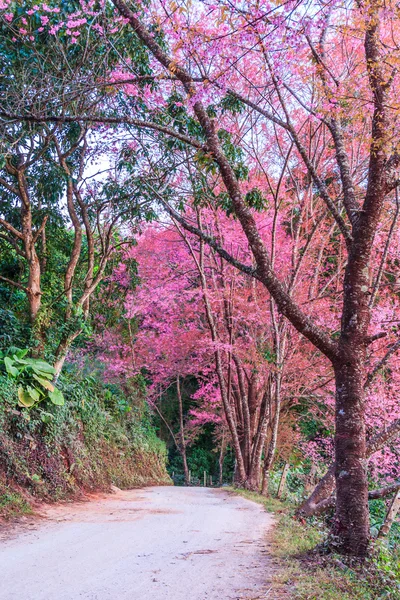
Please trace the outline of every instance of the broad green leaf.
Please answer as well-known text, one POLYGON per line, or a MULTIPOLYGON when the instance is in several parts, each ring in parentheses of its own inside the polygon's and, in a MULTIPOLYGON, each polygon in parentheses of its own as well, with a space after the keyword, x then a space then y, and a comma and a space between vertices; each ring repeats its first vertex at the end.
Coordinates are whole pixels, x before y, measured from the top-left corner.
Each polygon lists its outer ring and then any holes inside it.
POLYGON ((16 378, 19 374, 19 370, 15 367, 13 365, 13 360, 8 357, 7 356, 4 360, 4 362, 6 369, 7 373, 11 375, 12 377, 16 378))
POLYGON ((48 380, 35 374, 33 374, 33 378, 39 382, 43 387, 51 392, 53 392, 55 388, 54 388, 53 384, 48 381, 48 380))
POLYGON ((24 357, 22 356, 28 353, 29 349, 24 349, 24 350, 14 346, 12 346, 8 349, 8 353, 12 355, 14 355, 14 354, 20 357, 24 357))
POLYGON ((19 363, 30 366, 35 372, 54 375, 56 370, 49 364, 47 362, 35 359, 29 359, 31 358, 25 359, 19 358, 14 354, 14 360, 19 363))
POLYGON ((29 351, 29 349, 23 349, 13 348, 13 355, 19 358, 19 359, 23 359, 27 354, 29 351))
POLYGON ((56 371, 54 367, 47 363, 43 361, 35 361, 32 365, 32 367, 45 373, 48 373, 54 375, 56 371))
POLYGON ((19 387, 18 391, 19 405, 27 408, 31 407, 35 404, 35 400, 21 387, 19 387))
POLYGON ((34 399, 35 402, 37 402, 40 400, 40 396, 41 394, 38 389, 35 388, 28 385, 26 390, 30 397, 34 399))
POLYGON ((12 358, 14 359, 12 360, 19 364, 26 365, 30 364, 28 359, 24 359, 20 357, 18 357, 15 353, 12 358))
POLYGON ((36 367, 32 365, 28 365, 28 368, 32 370, 35 374, 39 376, 50 380, 53 379, 54 374, 52 373, 48 373, 36 368, 36 367))
POLYGON ((55 388, 53 392, 49 392, 48 396, 52 403, 58 406, 60 406, 64 405, 64 398, 63 394, 59 389, 55 388))

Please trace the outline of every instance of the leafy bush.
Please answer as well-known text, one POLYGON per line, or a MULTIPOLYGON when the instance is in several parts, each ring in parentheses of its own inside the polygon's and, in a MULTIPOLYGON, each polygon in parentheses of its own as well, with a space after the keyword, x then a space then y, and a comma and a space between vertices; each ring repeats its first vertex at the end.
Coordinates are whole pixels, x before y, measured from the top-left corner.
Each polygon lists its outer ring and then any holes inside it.
MULTIPOLYGON (((53 405, 62 406, 64 403, 64 397, 62 393, 51 381, 54 377, 55 373, 55 368, 43 360, 26 357, 30 349, 21 349, 14 347, 10 347, 6 352, 0 351, 0 372, 2 372, 19 384, 18 391, 18 404, 20 407, 30 409, 44 400, 49 400, 53 405)), ((45 422, 51 418, 49 413, 44 412, 41 419, 45 422)))
POLYGON ((118 386, 104 384, 100 379, 91 375, 84 377, 75 369, 69 367, 60 377, 57 383, 67 401, 61 406, 48 402, 45 408, 50 419, 44 419, 42 405, 37 403, 29 408, 17 405, 18 378, 11 377, 5 370, 0 375, 0 494, 16 494, 11 506, 4 496, 4 506, 0 505, 0 513, 11 517, 18 508, 17 496, 23 489, 28 498, 36 497, 47 501, 75 497, 85 490, 108 489, 111 484, 124 488, 153 484, 171 483, 165 469, 166 457, 165 445, 157 438, 149 411, 140 392, 133 389, 128 394, 118 386))

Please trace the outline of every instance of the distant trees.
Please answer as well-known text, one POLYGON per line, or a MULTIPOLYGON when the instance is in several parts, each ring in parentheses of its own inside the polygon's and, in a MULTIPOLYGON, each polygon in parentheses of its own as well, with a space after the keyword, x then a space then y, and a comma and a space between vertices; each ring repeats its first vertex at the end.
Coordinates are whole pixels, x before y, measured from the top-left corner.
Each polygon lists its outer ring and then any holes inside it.
MULTIPOLYGON (((262 286, 228 265, 211 249, 183 231, 176 223, 168 226, 150 225, 138 239, 138 245, 125 254, 138 263, 138 286, 125 297, 126 320, 135 322, 133 336, 126 339, 121 328, 105 332, 100 343, 109 376, 132 376, 143 371, 150 380, 149 400, 169 430, 185 463, 185 446, 196 434, 198 427, 211 423, 222 429, 233 449, 236 461, 235 482, 250 489, 259 490, 264 478, 264 493, 268 492, 268 478, 276 453, 281 409, 288 423, 288 413, 297 403, 297 395, 318 386, 318 381, 324 379, 324 370, 293 331, 290 345, 286 342, 280 346, 280 362, 276 362, 276 335, 280 333, 279 344, 288 332, 276 332, 268 296, 262 286), (179 428, 174 432, 163 410, 165 391, 172 389, 176 390, 179 412, 179 428), (185 377, 197 380, 198 389, 192 396, 193 404, 184 422, 180 389, 185 377), (307 373, 312 363, 314 370, 311 378, 307 373), (264 454, 265 462, 263 470, 261 463, 264 454)), ((234 248, 237 256, 247 256, 249 251, 237 223, 208 210, 198 210, 198 217, 207 231, 214 232, 225 245, 234 248)), ((123 263, 114 276, 115 281, 125 281, 127 273, 123 263)), ((298 438, 298 432, 292 429, 290 447, 298 438)))

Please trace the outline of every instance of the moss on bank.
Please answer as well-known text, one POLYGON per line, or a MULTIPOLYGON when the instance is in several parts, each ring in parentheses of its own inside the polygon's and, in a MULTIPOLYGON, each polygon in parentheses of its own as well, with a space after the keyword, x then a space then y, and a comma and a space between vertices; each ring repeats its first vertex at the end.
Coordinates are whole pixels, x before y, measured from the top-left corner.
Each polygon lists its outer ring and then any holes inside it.
POLYGON ((0 516, 7 518, 29 512, 36 500, 54 501, 75 498, 87 491, 108 490, 112 484, 124 488, 172 483, 166 471, 166 450, 164 444, 157 438, 139 387, 133 383, 128 390, 122 390, 116 386, 103 384, 92 377, 81 378, 77 372, 69 372, 60 379, 59 384, 63 391, 66 401, 64 406, 41 406, 28 412, 17 407, 17 388, 10 379, 0 376, 0 516))

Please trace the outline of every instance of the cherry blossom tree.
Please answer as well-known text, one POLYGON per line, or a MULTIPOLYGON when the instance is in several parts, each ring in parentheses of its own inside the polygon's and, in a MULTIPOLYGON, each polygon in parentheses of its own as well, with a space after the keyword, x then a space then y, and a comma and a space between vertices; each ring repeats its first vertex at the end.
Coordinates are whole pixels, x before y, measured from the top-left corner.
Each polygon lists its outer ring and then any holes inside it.
MULTIPOLYGON (((399 48, 395 42, 398 31, 397 6, 373 0, 351 5, 341 2, 325 5, 314 2, 276 4, 223 2, 192 7, 169 2, 129 5, 122 0, 113 0, 123 30, 129 27, 136 44, 138 40, 149 58, 144 82, 135 63, 126 53, 116 74, 110 73, 110 83, 123 94, 98 94, 95 101, 78 114, 72 105, 55 108, 9 107, 1 112, 2 119, 56 122, 117 123, 146 132, 170 153, 170 189, 166 172, 150 185, 153 193, 163 207, 187 234, 195 235, 232 266, 264 285, 278 314, 283 316, 313 347, 335 376, 335 421, 334 464, 323 483, 329 495, 336 484, 336 510, 331 539, 338 551, 361 556, 367 552, 369 540, 367 457, 400 430, 397 417, 367 440, 367 390, 376 374, 387 365, 398 348, 397 331, 385 325, 389 304, 395 312, 397 301, 394 285, 386 282, 390 245, 396 229, 397 210, 395 202, 399 168, 397 106, 399 48), (259 178, 276 190, 280 175, 293 186, 293 195, 275 199, 279 213, 286 217, 291 201, 292 235, 298 238, 298 271, 314 272, 318 299, 326 292, 325 312, 295 294, 276 259, 287 251, 283 244, 267 244, 254 211, 258 196, 250 192, 259 178), (218 176, 223 195, 211 200, 214 206, 235 216, 251 250, 250 260, 235 256, 190 213, 183 214, 181 188, 188 174, 176 175, 189 154, 189 162, 207 176, 218 176), (330 255, 315 246, 308 253, 311 228, 321 229, 327 238, 330 255), (375 347, 384 338, 386 348, 376 356, 375 347), (300 260, 306 250, 310 261, 300 260)), ((75 46, 84 25, 81 10, 70 22, 50 23, 49 35, 67 33, 75 46)), ((85 12, 96 20, 107 15, 106 9, 95 10, 89 2, 85 12)), ((153 170, 159 174, 157 151, 153 147, 153 170)), ((24 38, 33 34, 25 26, 16 33, 24 38)))

